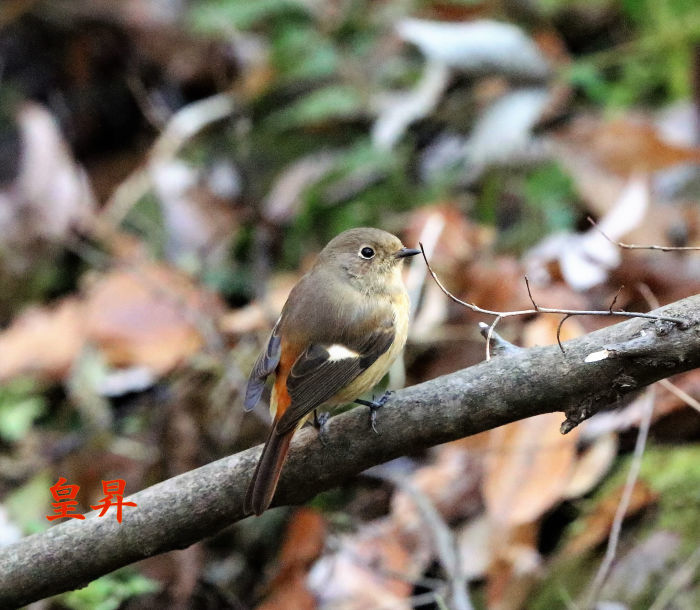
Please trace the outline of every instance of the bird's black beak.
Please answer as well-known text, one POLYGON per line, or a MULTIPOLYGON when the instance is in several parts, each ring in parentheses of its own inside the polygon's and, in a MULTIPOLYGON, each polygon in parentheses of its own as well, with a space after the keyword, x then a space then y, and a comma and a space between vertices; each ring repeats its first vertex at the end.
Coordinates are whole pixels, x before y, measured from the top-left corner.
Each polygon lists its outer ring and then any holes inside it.
POLYGON ((403 247, 394 254, 395 257, 399 259, 417 255, 421 253, 421 249, 414 249, 403 247))

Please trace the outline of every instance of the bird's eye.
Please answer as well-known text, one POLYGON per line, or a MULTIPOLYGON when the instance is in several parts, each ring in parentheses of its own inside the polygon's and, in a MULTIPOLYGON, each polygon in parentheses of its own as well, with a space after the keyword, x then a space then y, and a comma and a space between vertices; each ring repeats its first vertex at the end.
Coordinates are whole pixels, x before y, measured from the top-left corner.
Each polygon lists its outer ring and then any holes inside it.
POLYGON ((368 246, 363 246, 365 247, 362 247, 359 253, 362 258, 367 259, 371 259, 375 256, 375 252, 374 249, 368 246))

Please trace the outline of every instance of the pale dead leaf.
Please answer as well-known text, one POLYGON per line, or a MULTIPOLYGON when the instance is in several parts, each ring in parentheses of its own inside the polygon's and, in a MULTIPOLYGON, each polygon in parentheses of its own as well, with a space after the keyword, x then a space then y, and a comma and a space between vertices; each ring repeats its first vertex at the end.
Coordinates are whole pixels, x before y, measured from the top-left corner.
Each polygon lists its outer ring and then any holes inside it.
MULTIPOLYGON (((431 463, 416 470, 410 477, 410 485, 427 498, 445 520, 449 522, 473 513, 479 508, 480 502, 478 489, 481 472, 481 458, 462 444, 449 443, 439 447, 434 453, 435 458, 431 463)), ((422 516, 410 494, 398 489, 391 500, 391 517, 403 535, 415 537, 423 532, 425 524, 422 516)))
POLYGON ((366 525, 353 535, 340 536, 337 541, 337 550, 324 556, 313 565, 307 583, 317 600, 320 608, 331 608, 335 610, 361 610, 386 607, 398 610, 408 610, 412 607, 408 600, 413 588, 409 581, 418 578, 425 566, 416 564, 411 554, 402 544, 397 529, 387 519, 366 525))
POLYGON ((544 150, 539 146, 531 131, 537 123, 550 102, 550 91, 545 88, 525 88, 509 91, 484 110, 475 123, 467 144, 465 166, 471 179, 475 179, 485 167, 494 165, 499 166, 515 164, 520 165, 531 159, 539 161, 547 156, 544 150))
POLYGON ((263 330, 270 331, 274 322, 278 318, 291 290, 299 279, 298 275, 290 273, 274 275, 270 281, 262 301, 255 301, 244 307, 225 313, 219 320, 219 329, 223 332, 236 337, 263 330))
POLYGON ((545 78, 549 72, 549 67, 535 44, 519 27, 507 23, 483 19, 470 22, 456 23, 433 21, 411 18, 404 18, 397 24, 396 29, 401 38, 416 45, 427 58, 442 62, 458 70, 483 74, 502 73, 535 78, 545 78))
MULTIPOLYGON (((525 601, 541 562, 536 545, 538 523, 541 517, 563 499, 576 465, 578 429, 567 435, 560 435, 561 414, 550 413, 515 422, 488 432, 489 448, 485 458, 482 488, 487 517, 491 526, 490 543, 492 550, 491 564, 488 571, 488 593, 489 606, 505 609, 517 608, 525 601)), ((525 325, 523 332, 524 346, 547 345, 555 343, 558 320, 549 316, 542 316, 525 325)), ((562 330, 562 341, 583 334, 583 329, 575 319, 573 325, 562 330)))
POLYGON ((576 457, 576 430, 566 435, 560 435, 561 414, 552 413, 536 416, 490 431, 491 451, 487 456, 482 489, 488 514, 498 527, 506 529, 535 521, 562 499, 573 471, 576 457))
POLYGON ((596 165, 627 179, 633 173, 646 173, 684 163, 700 163, 700 149, 678 145, 666 141, 646 116, 628 116, 607 121, 601 121, 595 118, 583 116, 574 121, 565 132, 559 134, 559 139, 578 151, 580 155, 589 157, 596 165))
POLYGON ((204 261, 209 264, 220 264, 225 258, 229 240, 234 231, 236 219, 231 206, 224 200, 220 199, 204 184, 199 170, 183 161, 176 159, 162 161, 157 159, 149 164, 149 170, 155 193, 161 206, 166 237, 166 253, 169 261, 183 265, 192 261, 196 263, 204 261))
POLYGON ((532 523, 519 525, 504 532, 499 532, 491 544, 493 556, 488 571, 488 579, 486 589, 487 607, 496 610, 517 610, 523 608, 532 588, 536 583, 541 567, 542 561, 536 547, 538 527, 532 523))
POLYGON ((584 291, 605 281, 611 270, 617 267, 621 260, 620 248, 611 241, 616 241, 626 234, 640 225, 649 207, 649 190, 648 181, 645 176, 634 174, 627 182, 614 206, 599 220, 598 225, 581 234, 567 233, 559 233, 547 237, 525 254, 525 262, 528 275, 538 283, 545 283, 551 280, 550 266, 556 262, 561 274, 569 286, 575 290, 584 291))
POLYGON ((90 342, 102 352, 108 364, 114 367, 144 367, 153 375, 162 375, 187 359, 203 346, 202 326, 219 312, 220 304, 213 295, 199 288, 185 275, 162 265, 151 264, 134 267, 131 271, 116 270, 95 278, 83 296, 66 298, 51 307, 29 308, 0 333, 0 380, 31 373, 50 380, 63 380, 86 343, 90 342))
POLYGON ((467 580, 475 580, 483 578, 486 574, 492 559, 491 546, 491 523, 484 514, 466 522, 456 530, 457 549, 460 554, 460 563, 467 580))
POLYGON ((333 152, 323 152, 303 157, 295 161, 280 172, 263 202, 262 213, 265 219, 275 224, 285 224, 289 222, 296 216, 303 201, 303 195, 306 190, 318 182, 334 168, 338 160, 338 154, 333 152))
POLYGON ((411 124, 423 118, 432 112, 438 104, 449 82, 449 69, 444 63, 437 61, 429 61, 425 66, 423 75, 413 90, 403 93, 384 94, 373 100, 379 114, 373 126, 371 136, 373 144, 378 148, 386 150, 391 149, 399 140, 411 124))
POLYGON ((26 374, 35 374, 44 379, 55 380, 63 378, 67 373, 83 347, 86 335, 85 322, 85 305, 75 298, 67 298, 52 308, 29 308, 11 323, 0 335, 0 381, 26 374))
POLYGON ((583 496, 592 490, 603 478, 609 471, 612 466, 617 455, 618 447, 618 439, 616 434, 608 433, 597 438, 579 457, 564 493, 565 498, 573 499, 583 496))
POLYGON ((216 300, 209 294, 197 288, 188 277, 167 267, 151 264, 127 271, 115 270, 98 281, 88 290, 84 323, 90 340, 97 343, 111 366, 144 366, 159 374, 165 373, 184 361, 202 347, 203 339, 197 324, 198 317, 205 320, 216 311, 216 300))
POLYGON ((92 218, 95 207, 95 202, 85 172, 75 163, 53 116, 39 104, 26 104, 19 113, 18 118, 22 147, 17 185, 22 205, 31 217, 32 231, 51 240, 59 240, 66 237, 73 228, 86 227, 92 218))

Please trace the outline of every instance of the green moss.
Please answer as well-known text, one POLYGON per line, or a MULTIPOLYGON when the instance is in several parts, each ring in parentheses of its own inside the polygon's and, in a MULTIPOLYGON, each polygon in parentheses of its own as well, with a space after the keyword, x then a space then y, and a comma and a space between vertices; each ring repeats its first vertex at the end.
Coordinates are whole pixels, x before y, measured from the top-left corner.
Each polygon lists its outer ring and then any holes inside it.
MULTIPOLYGON (((655 509, 646 511, 642 518, 624 526, 617 557, 621 558, 655 533, 663 531, 677 536, 680 542, 677 552, 671 555, 663 573, 650 574, 648 587, 633 599, 622 599, 625 591, 615 591, 614 596, 634 609, 644 609, 657 598, 660 589, 674 571, 697 547, 697 533, 700 528, 700 444, 676 447, 664 446, 651 446, 646 449, 639 477, 659 495, 655 509)), ((576 599, 591 581, 601 562, 604 546, 594 551, 574 557, 554 556, 548 570, 548 576, 528 603, 528 608, 539 610, 565 606, 567 597, 576 599)), ((581 502, 584 507, 581 517, 570 526, 562 545, 582 531, 587 517, 603 499, 624 483, 629 469, 631 457, 627 456, 620 460, 616 470, 592 497, 581 502)), ((699 591, 681 593, 688 604, 677 606, 683 608, 700 607, 699 591)))

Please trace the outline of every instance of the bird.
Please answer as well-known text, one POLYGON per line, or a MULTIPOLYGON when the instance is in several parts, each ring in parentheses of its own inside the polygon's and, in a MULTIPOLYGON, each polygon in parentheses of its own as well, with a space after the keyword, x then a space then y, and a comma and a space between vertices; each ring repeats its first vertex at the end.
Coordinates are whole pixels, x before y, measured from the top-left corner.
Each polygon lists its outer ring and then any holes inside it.
POLYGON ((257 359, 249 376, 244 399, 244 410, 251 411, 260 400, 268 377, 274 373, 275 378, 270 397, 271 427, 244 500, 244 513, 260 515, 270 506, 293 435, 312 414, 320 433, 326 417, 318 418, 316 409, 322 405, 333 406, 355 402, 370 407, 373 429, 376 410, 387 400, 388 392, 378 401, 367 401, 357 398, 370 390, 382 379, 405 345, 409 319, 409 299, 401 274, 403 259, 419 254, 422 250, 405 247, 397 236, 379 229, 363 227, 346 230, 331 240, 319 254, 314 265, 293 287, 264 349, 257 359))

